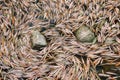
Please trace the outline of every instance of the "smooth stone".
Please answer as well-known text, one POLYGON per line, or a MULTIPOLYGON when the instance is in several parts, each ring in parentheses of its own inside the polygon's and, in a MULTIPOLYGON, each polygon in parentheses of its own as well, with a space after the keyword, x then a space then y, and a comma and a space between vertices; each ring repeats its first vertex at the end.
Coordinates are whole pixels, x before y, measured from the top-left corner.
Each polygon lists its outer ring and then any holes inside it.
POLYGON ((44 36, 45 35, 42 35, 39 31, 35 30, 36 31, 32 31, 32 39, 31 37, 32 41, 32 48, 35 49, 41 49, 39 48, 43 47, 47 45, 47 42, 44 36))
POLYGON ((75 33, 77 39, 81 42, 92 43, 94 41, 95 37, 94 33, 86 26, 80 26, 80 27, 75 33))

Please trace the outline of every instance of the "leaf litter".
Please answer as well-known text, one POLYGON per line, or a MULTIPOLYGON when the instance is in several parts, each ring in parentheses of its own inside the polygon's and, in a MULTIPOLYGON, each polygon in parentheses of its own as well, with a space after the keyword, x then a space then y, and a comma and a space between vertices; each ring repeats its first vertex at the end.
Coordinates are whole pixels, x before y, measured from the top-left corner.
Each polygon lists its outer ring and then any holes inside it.
POLYGON ((14 0, 1 0, 0 3, 0 79, 3 80, 106 80, 104 79, 111 80, 119 80, 120 78, 120 35, 120 0, 24 0, 18 0, 20 1, 14 0), (94 33, 96 38, 96 42, 91 44, 85 44, 77 40, 74 33, 81 25, 85 25, 89 27, 94 33), (46 39, 48 44, 39 51, 31 48, 31 43, 30 38, 32 30, 38 30, 44 35, 46 39), (108 37, 115 41, 110 44, 106 44, 108 37))

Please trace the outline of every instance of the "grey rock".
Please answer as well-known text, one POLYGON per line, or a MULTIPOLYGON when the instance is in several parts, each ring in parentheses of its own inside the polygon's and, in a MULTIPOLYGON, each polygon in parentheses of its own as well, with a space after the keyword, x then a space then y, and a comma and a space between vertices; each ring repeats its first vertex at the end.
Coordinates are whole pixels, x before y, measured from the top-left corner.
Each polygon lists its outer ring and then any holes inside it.
POLYGON ((77 38, 80 42, 92 43, 94 41, 95 37, 94 33, 86 26, 80 26, 80 27, 75 33, 75 34, 77 38))
POLYGON ((105 41, 105 44, 112 44, 116 42, 114 38, 110 37, 107 37, 105 41))
POLYGON ((31 36, 32 44, 32 48, 35 49, 41 49, 39 48, 43 47, 47 45, 47 42, 44 36, 45 35, 42 35, 39 31, 35 30, 36 31, 32 31, 32 38, 31 36))

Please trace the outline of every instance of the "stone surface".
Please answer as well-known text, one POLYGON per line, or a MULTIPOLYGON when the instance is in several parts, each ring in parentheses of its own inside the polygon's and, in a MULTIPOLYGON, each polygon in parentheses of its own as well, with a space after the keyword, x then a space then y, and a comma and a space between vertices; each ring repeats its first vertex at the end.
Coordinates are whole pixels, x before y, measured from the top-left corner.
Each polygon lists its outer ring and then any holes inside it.
POLYGON ((39 31, 35 30, 37 31, 32 31, 32 39, 31 37, 32 41, 32 48, 35 49, 41 49, 39 48, 43 47, 47 45, 47 42, 44 36, 45 35, 42 35, 39 31))
POLYGON ((95 37, 94 33, 86 26, 80 26, 80 27, 75 33, 75 34, 77 38, 80 42, 85 42, 90 43, 94 41, 95 37))
POLYGON ((105 44, 112 44, 116 42, 114 38, 110 37, 108 37, 107 39, 106 37, 105 44))

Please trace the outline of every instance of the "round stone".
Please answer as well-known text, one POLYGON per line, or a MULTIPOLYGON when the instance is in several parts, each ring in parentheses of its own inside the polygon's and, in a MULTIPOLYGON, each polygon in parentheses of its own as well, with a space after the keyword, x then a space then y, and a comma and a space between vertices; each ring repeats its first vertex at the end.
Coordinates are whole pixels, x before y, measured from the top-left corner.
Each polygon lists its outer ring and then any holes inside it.
POLYGON ((76 31, 76 35, 77 39, 81 42, 85 42, 90 43, 94 41, 95 37, 94 33, 86 26, 80 26, 80 28, 76 31))

